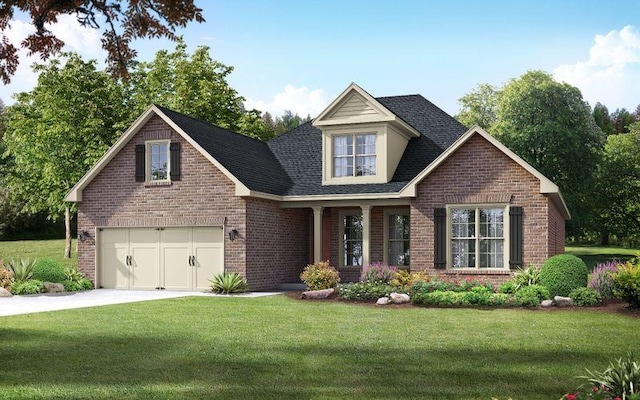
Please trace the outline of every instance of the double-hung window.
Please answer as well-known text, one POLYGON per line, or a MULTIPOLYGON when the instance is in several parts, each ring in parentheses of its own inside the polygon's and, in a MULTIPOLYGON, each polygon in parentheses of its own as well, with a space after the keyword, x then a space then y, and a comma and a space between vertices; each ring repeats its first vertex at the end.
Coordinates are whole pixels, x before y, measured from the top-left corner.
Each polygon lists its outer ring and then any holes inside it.
POLYGON ((451 245, 450 249, 452 268, 505 268, 505 207, 450 207, 450 231, 451 245))
POLYGON ((342 218, 342 246, 343 266, 362 266, 363 260, 363 218, 361 214, 345 214, 342 218))
POLYGON ((366 134, 342 135, 337 135, 333 136, 333 173, 334 177, 369 176, 376 175, 376 133, 368 133, 366 134))
POLYGON ((160 142, 148 142, 147 147, 148 161, 147 159, 148 176, 150 181, 165 181, 169 179, 169 141, 162 141, 160 142))
POLYGON ((387 223, 387 257, 386 261, 388 265, 403 267, 409 267, 410 263, 410 254, 409 250, 410 240, 410 234, 409 213, 386 213, 387 223))

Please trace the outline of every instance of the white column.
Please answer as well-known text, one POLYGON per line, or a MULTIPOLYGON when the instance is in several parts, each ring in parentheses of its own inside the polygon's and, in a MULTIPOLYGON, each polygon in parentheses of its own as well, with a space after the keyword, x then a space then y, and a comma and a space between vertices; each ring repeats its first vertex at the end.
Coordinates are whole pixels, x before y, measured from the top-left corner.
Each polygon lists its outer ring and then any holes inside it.
POLYGON ((370 217, 371 205, 361 205, 362 215, 362 240, 363 262, 363 266, 368 266, 370 263, 370 233, 371 219, 370 217))
POLYGON ((322 261, 322 215, 323 207, 319 206, 314 206, 316 207, 312 207, 313 211, 313 225, 314 223, 313 231, 314 259, 314 263, 322 261))

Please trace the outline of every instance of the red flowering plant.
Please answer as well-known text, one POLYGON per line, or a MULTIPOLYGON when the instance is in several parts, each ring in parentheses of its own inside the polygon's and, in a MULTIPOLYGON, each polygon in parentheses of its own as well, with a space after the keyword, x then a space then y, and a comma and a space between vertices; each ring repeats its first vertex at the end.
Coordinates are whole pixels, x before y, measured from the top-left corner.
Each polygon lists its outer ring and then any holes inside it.
POLYGON ((588 382, 583 385, 575 392, 564 395, 561 399, 572 400, 594 399, 599 400, 640 400, 640 363, 635 360, 633 355, 630 352, 626 357, 622 357, 611 363, 607 369, 601 372, 594 372, 587 370, 587 376, 580 376, 588 382))

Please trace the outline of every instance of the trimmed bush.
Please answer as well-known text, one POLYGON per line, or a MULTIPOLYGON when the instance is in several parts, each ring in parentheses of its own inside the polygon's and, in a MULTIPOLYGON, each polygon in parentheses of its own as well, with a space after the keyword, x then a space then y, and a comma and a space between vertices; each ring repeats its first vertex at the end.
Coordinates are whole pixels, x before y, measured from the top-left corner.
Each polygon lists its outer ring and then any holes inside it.
POLYGON ((581 287, 586 287, 587 285, 589 271, 585 263, 579 258, 575 256, 567 254, 561 254, 549 258, 543 265, 540 271, 540 283, 548 288, 551 297, 558 296, 568 296, 572 290, 581 287))
POLYGON ((320 290, 334 288, 340 282, 339 273, 334 267, 330 266, 329 261, 323 261, 308 265, 307 265, 299 277, 306 285, 309 290, 320 290))
POLYGON ((47 258, 36 260, 34 267, 32 279, 39 280, 45 282, 62 283, 66 279, 65 268, 61 263, 53 259, 47 258))
POLYGON ((602 302, 602 298, 598 292, 593 289, 584 287, 586 288, 576 288, 570 292, 569 297, 573 300, 573 304, 577 306, 592 306, 598 304, 602 302))
POLYGON ((629 261, 625 264, 618 267, 618 271, 612 275, 614 282, 614 292, 615 296, 629 303, 633 307, 640 308, 640 257, 636 258, 636 259, 629 261))
POLYGON ((390 284, 374 282, 354 282, 356 283, 339 284, 337 287, 338 295, 346 300, 359 300, 361 301, 376 300, 382 297, 388 296, 393 292, 398 292, 398 288, 390 284))
POLYGON ((20 295, 37 294, 43 292, 44 288, 43 281, 37 280, 32 278, 31 280, 16 282, 11 286, 11 292, 15 295, 20 295))

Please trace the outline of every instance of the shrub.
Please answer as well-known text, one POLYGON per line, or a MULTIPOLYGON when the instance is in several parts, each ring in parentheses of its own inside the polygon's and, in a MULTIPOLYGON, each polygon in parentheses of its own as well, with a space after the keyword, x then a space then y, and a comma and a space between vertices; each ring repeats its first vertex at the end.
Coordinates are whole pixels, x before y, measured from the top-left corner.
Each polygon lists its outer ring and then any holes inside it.
POLYGON ((518 304, 514 297, 503 293, 493 293, 483 286, 479 286, 469 291, 442 291, 438 290, 430 292, 416 292, 411 295, 411 300, 413 304, 423 305, 453 307, 460 306, 513 306, 518 304))
POLYGON ((615 260, 604 263, 599 263, 592 272, 591 279, 589 283, 589 287, 595 290, 600 295, 602 299, 612 299, 615 297, 613 292, 614 286, 613 273, 617 272, 618 268, 621 263, 615 260))
POLYGON ((48 282, 61 283, 66 279, 65 270, 64 266, 59 262, 53 259, 47 258, 36 260, 33 270, 33 279, 39 280, 44 282, 48 282))
POLYGON ((587 375, 579 377, 588 381, 589 385, 609 396, 603 398, 639 398, 633 395, 640 394, 640 363, 635 360, 633 354, 629 353, 626 357, 622 357, 615 361, 610 363, 608 368, 601 372, 594 372, 587 370, 587 375))
POLYGON ((85 278, 84 274, 82 274, 79 270, 77 265, 67 265, 64 269, 65 280, 74 282, 78 282, 84 278, 85 278))
POLYGON ((636 258, 636 259, 629 261, 625 264, 618 267, 618 271, 612 275, 614 282, 614 295, 619 298, 629 303, 633 307, 640 308, 640 257, 636 258))
POLYGON ((540 284, 540 269, 530 265, 528 267, 523 269, 521 268, 515 271, 513 277, 511 278, 516 286, 516 291, 523 287, 540 284))
POLYGON ((416 291, 421 292, 446 291, 462 292, 471 290, 475 287, 482 286, 493 292, 495 291, 493 287, 490 283, 469 279, 461 280, 448 280, 438 277, 434 277, 428 281, 419 280, 414 283, 411 289, 412 292, 416 291))
POLYGON ((216 275, 211 279, 209 280, 212 291, 216 293, 223 293, 227 294, 236 293, 241 293, 246 292, 248 288, 248 284, 246 280, 243 276, 238 273, 223 272, 216 275))
POLYGON ((499 293, 508 294, 515 294, 518 289, 518 287, 514 280, 508 280, 503 283, 499 286, 498 291, 499 293))
POLYGON ((3 266, 1 260, 0 262, 0 287, 9 290, 11 286, 14 281, 14 276, 12 272, 8 269, 3 266))
POLYGON ((376 283, 388 284, 396 277, 397 271, 397 267, 391 267, 381 263, 373 263, 368 266, 364 266, 361 276, 361 281, 365 282, 376 283))
POLYGON ((359 300, 361 301, 376 300, 382 297, 388 296, 393 292, 397 292, 398 288, 390 284, 375 282, 354 282, 356 283, 339 284, 337 287, 337 291, 339 296, 346 300, 359 300))
POLYGON ((93 289, 93 285, 92 285, 91 281, 83 277, 78 280, 66 280, 62 282, 66 292, 71 292, 89 290, 93 289))
POLYGON ((598 292, 591 288, 576 288, 570 292, 569 297, 573 300, 573 304, 577 306, 592 306, 598 304, 602 302, 602 298, 598 292))
POLYGON ((308 265, 307 265, 299 277, 306 285, 309 290, 319 290, 333 288, 340 282, 339 273, 334 267, 330 266, 328 261, 323 261, 308 265))
POLYGON ((12 259, 6 264, 5 268, 8 268, 12 273, 14 277, 14 282, 23 282, 27 281, 32 278, 33 274, 33 269, 36 262, 28 259, 20 259, 16 260, 12 259))
POLYGON ((580 287, 586 287, 588 279, 589 272, 584 262, 579 258, 575 256, 567 254, 561 254, 549 258, 543 265, 540 271, 540 283, 548 288, 551 296, 567 296, 574 289, 580 287))
POLYGON ((427 282, 432 278, 423 271, 413 272, 406 270, 398 270, 395 276, 390 283, 396 287, 401 288, 412 287, 416 282, 421 281, 427 282))
POLYGON ((535 295, 539 301, 545 300, 551 298, 549 290, 545 286, 539 285, 529 285, 531 286, 526 286, 516 292, 516 298, 520 294, 522 296, 535 295))
POLYGON ((514 294, 516 301, 517 305, 525 307, 535 307, 539 306, 541 301, 539 295, 538 291, 537 291, 534 286, 530 286, 518 291, 514 294), (527 289, 529 288, 533 288, 535 289, 527 289))
POLYGON ((15 295, 21 295, 36 294, 41 293, 44 289, 43 281, 32 279, 25 281, 16 281, 11 287, 11 292, 15 295))

